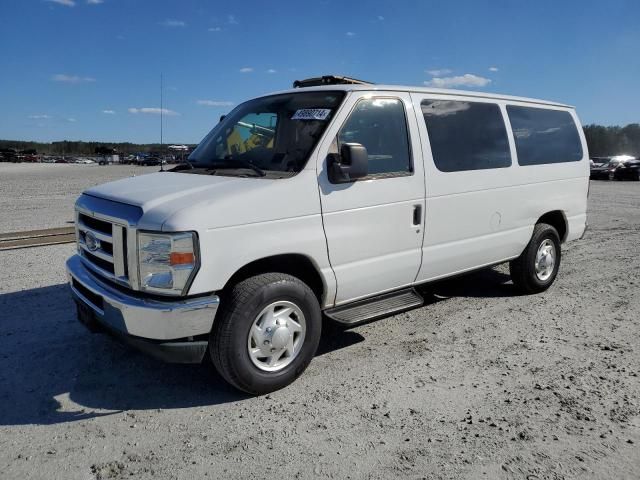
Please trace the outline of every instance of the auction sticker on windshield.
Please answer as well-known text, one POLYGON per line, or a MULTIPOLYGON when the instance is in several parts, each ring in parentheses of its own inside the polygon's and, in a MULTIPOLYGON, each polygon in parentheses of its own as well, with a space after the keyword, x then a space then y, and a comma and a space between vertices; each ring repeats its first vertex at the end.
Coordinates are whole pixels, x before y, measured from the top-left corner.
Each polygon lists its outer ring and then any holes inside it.
POLYGON ((292 117, 292 120, 326 120, 329 115, 331 111, 330 109, 298 109, 292 117))

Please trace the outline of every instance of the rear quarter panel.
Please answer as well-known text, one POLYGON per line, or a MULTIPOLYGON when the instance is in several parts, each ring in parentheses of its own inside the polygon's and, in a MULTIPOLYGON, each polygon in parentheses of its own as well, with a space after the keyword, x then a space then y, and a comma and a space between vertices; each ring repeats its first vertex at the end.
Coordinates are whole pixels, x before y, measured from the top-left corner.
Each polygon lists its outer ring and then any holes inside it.
POLYGON ((586 221, 586 206, 589 172, 588 151, 580 123, 572 108, 544 106, 570 112, 578 129, 582 145, 583 155, 581 161, 544 165, 522 166, 518 164, 514 140, 505 105, 537 106, 526 102, 445 96, 430 94, 413 94, 416 114, 421 115, 420 102, 425 99, 465 100, 499 104, 507 130, 512 162, 511 167, 457 172, 442 172, 436 168, 430 149, 428 133, 423 118, 418 118, 422 143, 427 188, 426 199, 426 229, 423 247, 423 264, 416 281, 432 280, 512 259, 520 255, 530 239, 536 221, 547 212, 560 209, 565 216, 569 228, 566 240, 580 238, 586 221))

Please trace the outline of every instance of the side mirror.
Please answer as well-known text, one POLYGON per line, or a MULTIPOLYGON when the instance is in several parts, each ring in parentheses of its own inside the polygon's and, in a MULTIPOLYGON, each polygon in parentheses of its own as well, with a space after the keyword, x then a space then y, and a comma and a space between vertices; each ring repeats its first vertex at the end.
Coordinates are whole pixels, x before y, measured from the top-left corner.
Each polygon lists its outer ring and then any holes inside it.
POLYGON ((368 173, 368 156, 366 148, 362 145, 357 143, 346 143, 341 146, 340 154, 331 154, 328 158, 328 172, 330 183, 347 183, 365 177, 368 173))

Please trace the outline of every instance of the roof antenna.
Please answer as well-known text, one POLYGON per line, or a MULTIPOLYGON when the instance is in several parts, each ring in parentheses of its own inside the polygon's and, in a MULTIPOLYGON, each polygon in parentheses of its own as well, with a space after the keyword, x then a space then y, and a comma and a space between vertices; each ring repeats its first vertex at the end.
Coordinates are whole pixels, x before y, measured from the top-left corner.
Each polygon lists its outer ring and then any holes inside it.
POLYGON ((164 172, 163 163, 163 75, 161 71, 160 80, 160 163, 161 167, 160 172, 164 172))

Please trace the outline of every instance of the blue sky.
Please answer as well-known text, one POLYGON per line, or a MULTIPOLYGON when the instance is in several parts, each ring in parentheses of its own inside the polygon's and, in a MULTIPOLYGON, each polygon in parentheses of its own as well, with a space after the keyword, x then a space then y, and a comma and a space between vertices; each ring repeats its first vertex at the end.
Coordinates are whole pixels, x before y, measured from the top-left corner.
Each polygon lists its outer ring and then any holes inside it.
POLYGON ((640 0, 576 1, 517 0, 421 1, 302 1, 110 0, 0 0, 0 57, 3 63, 0 78, 0 138, 47 141, 66 139, 79 140, 151 142, 159 140, 159 77, 163 71, 165 90, 165 141, 197 143, 225 112, 235 104, 253 96, 288 88, 295 79, 335 72, 382 83, 454 87, 549 99, 576 105, 582 122, 610 125, 640 122, 640 0))

